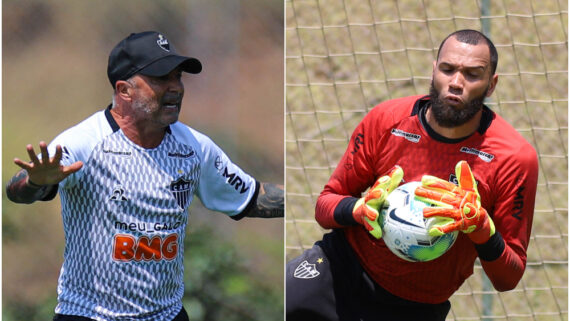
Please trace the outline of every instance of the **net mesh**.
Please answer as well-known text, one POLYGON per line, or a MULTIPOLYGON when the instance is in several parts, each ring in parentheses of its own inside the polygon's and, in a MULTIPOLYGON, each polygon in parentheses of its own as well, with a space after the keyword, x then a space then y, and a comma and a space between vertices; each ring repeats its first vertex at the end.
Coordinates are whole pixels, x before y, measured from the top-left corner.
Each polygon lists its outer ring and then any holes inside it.
POLYGON ((507 120, 534 146, 539 156, 539 178, 532 234, 528 251, 527 269, 519 285, 513 291, 498 293, 489 283, 479 263, 475 264, 474 273, 451 298, 452 308, 447 320, 568 320, 568 250, 567 206, 568 196, 568 67, 567 2, 554 0, 450 1, 406 0, 390 1, 356 0, 286 0, 286 14, 286 188, 286 255, 288 261, 308 248, 326 232, 313 220, 316 199, 345 150, 352 131, 365 114, 379 102, 392 98, 427 93, 430 84, 432 64, 441 40, 453 30, 469 28, 484 31, 494 42, 499 53, 499 85, 487 105, 507 120))

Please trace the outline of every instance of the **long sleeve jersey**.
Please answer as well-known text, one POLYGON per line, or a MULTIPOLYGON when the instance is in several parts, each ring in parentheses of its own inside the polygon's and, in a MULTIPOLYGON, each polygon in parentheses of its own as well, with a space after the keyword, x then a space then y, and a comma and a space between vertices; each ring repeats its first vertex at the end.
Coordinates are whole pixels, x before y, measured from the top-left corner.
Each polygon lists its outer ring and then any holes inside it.
POLYGON ((448 139, 438 134, 426 123, 425 114, 430 102, 428 97, 412 96, 384 102, 372 109, 364 118, 354 131, 346 151, 318 199, 316 207, 316 221, 325 228, 342 228, 350 245, 357 255, 360 263, 375 281, 393 294, 409 300, 427 303, 439 303, 448 299, 472 273, 475 260, 479 257, 483 268, 497 290, 502 291, 514 288, 522 276, 526 263, 526 252, 531 232, 538 172, 538 161, 536 151, 515 129, 499 116, 484 105, 480 126, 476 132, 462 139, 448 139), (374 238, 352 218, 352 209, 356 201, 362 194, 379 177, 386 174, 395 165, 401 166, 404 172, 404 182, 420 181, 423 175, 432 175, 457 183, 454 172, 455 164, 462 159, 468 162, 477 182, 482 204, 495 224, 497 233, 487 242, 477 246, 464 234, 460 232, 454 246, 439 258, 426 262, 407 262, 392 254, 383 241, 374 238))

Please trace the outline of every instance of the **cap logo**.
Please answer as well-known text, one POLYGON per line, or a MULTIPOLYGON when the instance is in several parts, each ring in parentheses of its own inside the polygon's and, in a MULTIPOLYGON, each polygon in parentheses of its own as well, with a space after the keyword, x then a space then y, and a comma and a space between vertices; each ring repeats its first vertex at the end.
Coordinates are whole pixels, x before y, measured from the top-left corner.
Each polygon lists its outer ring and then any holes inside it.
POLYGON ((158 37, 157 43, 159 47, 168 52, 170 52, 170 47, 167 39, 161 34, 159 34, 158 37))

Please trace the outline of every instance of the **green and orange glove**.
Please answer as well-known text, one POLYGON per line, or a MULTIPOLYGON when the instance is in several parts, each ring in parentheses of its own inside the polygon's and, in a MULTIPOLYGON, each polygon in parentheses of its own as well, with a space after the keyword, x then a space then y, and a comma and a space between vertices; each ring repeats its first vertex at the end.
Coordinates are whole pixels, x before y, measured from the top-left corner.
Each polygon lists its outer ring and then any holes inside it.
POLYGON ((357 201, 353 208, 352 214, 355 221, 364 226, 369 232, 369 233, 379 240, 382 236, 382 231, 378 221, 380 216, 379 212, 386 201, 387 196, 396 188, 398 187, 403 178, 403 171, 401 167, 396 165, 391 170, 388 175, 380 177, 364 196, 357 201))
POLYGON ((456 164, 455 171, 459 184, 457 185, 433 176, 425 175, 422 178, 422 185, 416 188, 415 194, 418 198, 427 203, 435 205, 435 207, 428 207, 424 208, 423 213, 425 218, 436 217, 436 223, 432 225, 428 233, 433 236, 441 235, 456 231, 461 231, 468 234, 468 236, 474 243, 479 244, 487 242, 491 236, 495 234, 495 227, 493 222, 486 211, 481 205, 481 199, 477 189, 476 182, 468 163, 465 161, 461 161, 456 164))

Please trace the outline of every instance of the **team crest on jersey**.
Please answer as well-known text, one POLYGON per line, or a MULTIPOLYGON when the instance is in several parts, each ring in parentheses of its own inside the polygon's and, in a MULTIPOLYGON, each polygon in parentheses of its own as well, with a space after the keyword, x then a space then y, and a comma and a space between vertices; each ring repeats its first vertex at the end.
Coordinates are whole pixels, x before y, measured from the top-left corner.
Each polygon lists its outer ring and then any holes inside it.
POLYGON ((321 273, 316 269, 316 265, 308 263, 309 262, 305 260, 298 265, 294 272, 294 276, 295 278, 304 279, 311 279, 317 277, 321 273))
POLYGON ((191 193, 192 180, 188 180, 181 177, 174 181, 170 183, 170 190, 177 202, 179 206, 183 209, 187 206, 190 199, 191 193))

